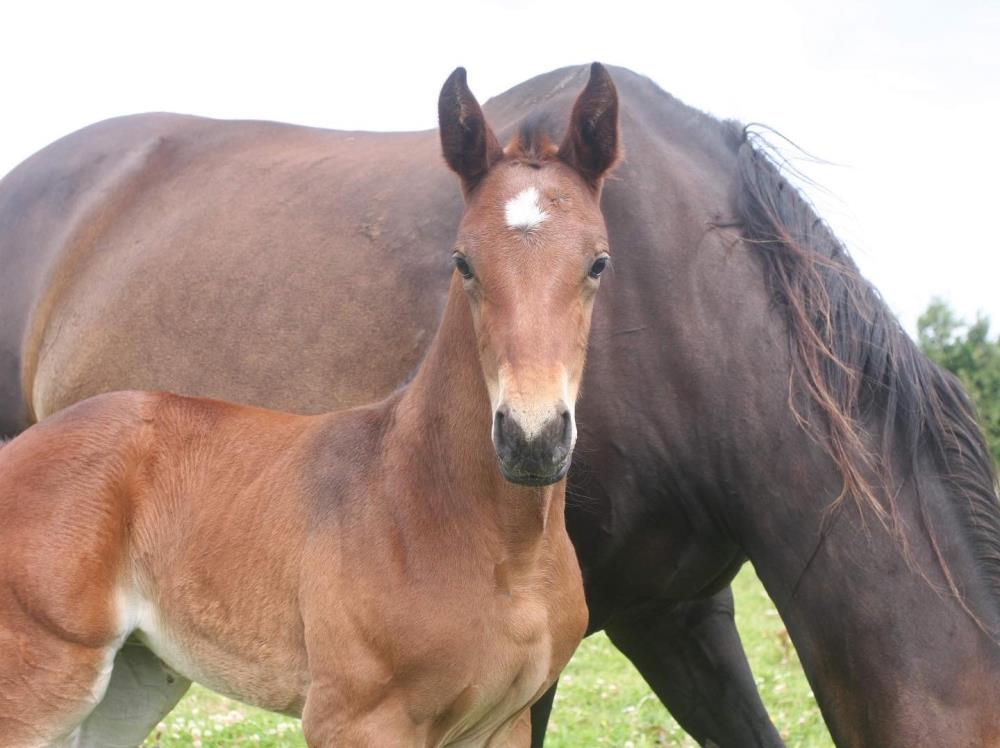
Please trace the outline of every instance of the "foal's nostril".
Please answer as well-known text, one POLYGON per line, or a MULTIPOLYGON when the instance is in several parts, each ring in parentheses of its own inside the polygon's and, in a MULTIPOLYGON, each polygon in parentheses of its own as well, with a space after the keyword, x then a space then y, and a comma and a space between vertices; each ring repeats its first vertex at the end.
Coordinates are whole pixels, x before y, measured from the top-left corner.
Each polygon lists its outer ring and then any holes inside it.
POLYGON ((496 411, 494 417, 493 438, 495 446, 501 458, 507 458, 516 446, 516 434, 513 426, 515 425, 510 417, 510 410, 505 404, 496 411))
POLYGON ((558 424, 559 422, 561 430, 553 446, 553 456, 556 462, 560 462, 568 457, 572 445, 573 431, 572 416, 568 409, 564 409, 560 414, 558 424))

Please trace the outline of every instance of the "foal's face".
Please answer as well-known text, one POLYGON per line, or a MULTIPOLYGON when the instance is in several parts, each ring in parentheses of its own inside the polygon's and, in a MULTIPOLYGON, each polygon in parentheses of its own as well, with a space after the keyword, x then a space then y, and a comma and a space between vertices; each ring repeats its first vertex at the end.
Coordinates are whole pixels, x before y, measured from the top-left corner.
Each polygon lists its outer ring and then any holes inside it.
POLYGON ((549 484, 566 475, 576 435, 574 408, 584 364, 594 298, 610 257, 599 197, 577 172, 560 160, 551 160, 534 167, 510 158, 495 165, 472 192, 460 227, 454 258, 472 309, 481 361, 493 412, 492 436, 504 477, 525 484, 549 484))
POLYGON ((449 165, 461 178, 467 202, 454 253, 456 272, 460 275, 471 306, 480 357, 493 412, 492 436, 503 475, 513 482, 540 486, 560 480, 567 472, 576 435, 574 408, 584 363, 594 298, 610 256, 605 226, 599 205, 602 180, 618 155, 617 94, 606 69, 594 63, 587 86, 576 101, 566 135, 558 148, 542 132, 525 132, 505 150, 501 148, 465 82, 465 71, 459 67, 446 82, 438 102, 443 153, 449 165))

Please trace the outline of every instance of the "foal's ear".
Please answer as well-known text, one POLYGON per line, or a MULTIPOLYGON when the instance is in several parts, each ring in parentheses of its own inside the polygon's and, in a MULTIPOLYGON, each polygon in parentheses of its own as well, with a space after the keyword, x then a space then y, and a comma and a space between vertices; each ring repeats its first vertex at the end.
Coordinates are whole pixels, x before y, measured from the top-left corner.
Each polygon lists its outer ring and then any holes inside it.
POLYGON ((459 67, 446 80, 439 97, 439 127, 443 154, 448 164, 461 178, 465 192, 469 192, 487 172, 491 166, 503 157, 503 151, 496 137, 485 120, 481 107, 467 86, 465 68, 459 67))
POLYGON ((591 67, 588 83, 574 105, 569 128, 559 149, 559 157, 579 172, 595 190, 599 189, 602 178, 615 163, 619 155, 618 114, 618 99, 616 87, 604 66, 596 62, 591 67))

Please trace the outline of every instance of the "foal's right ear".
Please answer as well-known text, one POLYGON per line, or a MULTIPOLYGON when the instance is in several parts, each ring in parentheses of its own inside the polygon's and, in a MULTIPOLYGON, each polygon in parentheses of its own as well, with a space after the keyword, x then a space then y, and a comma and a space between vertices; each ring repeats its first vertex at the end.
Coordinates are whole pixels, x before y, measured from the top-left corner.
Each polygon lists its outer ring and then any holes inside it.
POLYGON ((465 193, 472 190, 493 164, 502 159, 503 151, 496 137, 486 122, 480 106, 467 86, 465 68, 459 67, 446 80, 439 97, 439 126, 443 154, 448 165, 461 177, 465 193))

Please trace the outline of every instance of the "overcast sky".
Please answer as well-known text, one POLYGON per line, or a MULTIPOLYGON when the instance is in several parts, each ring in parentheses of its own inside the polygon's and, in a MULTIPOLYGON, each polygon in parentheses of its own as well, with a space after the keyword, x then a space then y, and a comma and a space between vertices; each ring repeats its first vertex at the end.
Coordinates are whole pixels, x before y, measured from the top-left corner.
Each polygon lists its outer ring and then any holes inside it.
POLYGON ((780 2, 525 2, 273 2, 51 2, 34 0, 5 4, 0 14, 0 135, 0 174, 58 137, 99 119, 154 109, 219 117, 271 119, 332 128, 395 130, 434 127, 438 89, 454 66, 467 66, 470 84, 482 102, 525 79, 557 67, 596 60, 633 68, 688 103, 719 116, 766 123, 835 166, 802 166, 828 192, 810 191, 812 198, 912 333, 918 315, 934 295, 945 297, 967 318, 982 310, 1000 327, 1000 246, 995 219, 1000 199, 1000 1, 780 2))

